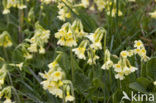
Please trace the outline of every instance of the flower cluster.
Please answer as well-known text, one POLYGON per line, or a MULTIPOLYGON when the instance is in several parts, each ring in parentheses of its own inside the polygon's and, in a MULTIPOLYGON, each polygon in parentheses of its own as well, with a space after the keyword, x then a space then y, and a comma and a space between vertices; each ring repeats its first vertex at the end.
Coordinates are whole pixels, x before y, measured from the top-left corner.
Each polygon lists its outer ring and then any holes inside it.
POLYGON ((11 91, 12 87, 10 86, 3 88, 2 92, 1 90, 0 93, 0 99, 3 97, 5 97, 5 101, 2 102, 4 103, 14 103, 16 102, 12 102, 10 98, 11 98, 11 91))
POLYGON ((71 25, 70 23, 65 23, 57 33, 55 33, 55 37, 60 40, 57 42, 58 45, 70 47, 75 46, 77 45, 75 36, 74 35, 72 30, 71 25))
POLYGON ((71 18, 71 12, 69 8, 70 7, 71 9, 73 5, 72 2, 72 0, 67 1, 69 0, 60 0, 62 1, 58 2, 58 6, 57 6, 59 10, 58 14, 59 14, 58 18, 63 21, 65 21, 66 17, 67 19, 70 18, 71 18), (66 6, 68 5, 69 7, 66 6))
POLYGON ((77 48, 72 49, 72 51, 76 54, 79 59, 83 59, 86 60, 86 56, 85 54, 87 51, 88 57, 88 64, 96 64, 96 60, 100 58, 96 55, 96 51, 102 49, 102 45, 101 42, 103 38, 103 35, 107 33, 106 32, 105 29, 101 28, 98 28, 94 33, 90 33, 90 35, 88 35, 89 33, 84 32, 82 22, 78 19, 76 19, 72 24, 72 25, 69 23, 65 23, 57 33, 55 33, 55 37, 58 39, 59 39, 57 43, 58 45, 70 47, 77 46, 77 43, 79 43, 79 40, 82 40, 78 46, 77 48))
POLYGON ((123 80, 125 77, 126 76, 133 72, 135 72, 138 68, 135 67, 131 65, 129 59, 126 57, 130 57, 133 55, 129 55, 127 51, 122 51, 120 54, 120 58, 117 64, 114 64, 113 68, 114 66, 114 70, 117 74, 115 76, 116 80, 117 79, 123 80))
MULTIPOLYGON (((107 15, 114 17, 115 17, 117 12, 116 7, 116 0, 112 1, 113 0, 94 0, 94 2, 97 6, 97 9, 101 12, 104 10, 106 10, 107 15)), ((119 9, 118 12, 118 16, 122 16, 122 13, 119 9)), ((90 7, 93 8, 91 9, 95 10, 95 5, 94 5, 90 7)))
POLYGON ((10 36, 8 32, 6 31, 5 31, 1 34, 0 35, 0 46, 2 46, 6 48, 7 47, 13 46, 12 45, 12 41, 10 36))
POLYGON ((29 52, 34 53, 39 51, 40 54, 44 54, 45 52, 44 46, 46 42, 47 43, 50 36, 50 31, 49 30, 45 30, 41 25, 39 25, 38 21, 35 25, 35 32, 34 36, 30 39, 27 39, 28 42, 30 42, 30 47, 28 48, 29 52))
POLYGON ((125 51, 121 51, 119 60, 117 64, 114 64, 110 59, 110 53, 107 49, 105 52, 105 62, 103 66, 102 65, 102 69, 107 70, 111 68, 112 67, 113 67, 115 72, 116 72, 115 78, 118 79, 123 80, 125 77, 126 76, 130 74, 131 73, 135 72, 138 68, 135 67, 130 64, 129 58, 136 54, 138 54, 141 58, 142 63, 143 61, 145 62, 150 59, 149 58, 146 54, 146 51, 144 46, 141 40, 136 40, 134 43, 134 45, 135 49, 125 51))
POLYGON ((85 52, 86 50, 88 55, 88 59, 87 63, 91 65, 94 64, 96 64, 96 60, 99 59, 99 56, 96 55, 96 51, 102 49, 102 47, 101 40, 103 39, 103 35, 106 33, 105 29, 101 28, 97 28, 97 29, 94 33, 90 33, 90 35, 86 35, 85 37, 87 37, 83 40, 82 41, 77 48, 75 48, 71 51, 75 52, 75 53, 79 59, 83 59, 86 60, 85 52), (86 39, 88 38, 89 40, 86 39))
POLYGON ((0 57, 0 62, 2 63, 2 67, 0 69, 0 99, 4 98, 6 99, 2 102, 5 103, 14 103, 16 102, 12 102, 11 99, 11 88, 13 87, 9 86, 4 88, 3 86, 5 83, 5 79, 8 73, 7 66, 7 64, 6 64, 4 59, 0 57))
POLYGON ((48 65, 49 69, 49 71, 44 73, 45 74, 41 73, 40 74, 45 80, 42 82, 40 83, 42 84, 44 89, 49 91, 49 92, 57 97, 61 98, 65 97, 63 96, 66 95, 65 98, 66 103, 68 101, 74 101, 75 97, 74 99, 74 96, 71 95, 71 88, 72 90, 71 86, 72 84, 69 80, 65 80, 65 74, 61 68, 58 63, 61 58, 61 55, 63 54, 59 54, 53 62, 48 65))
MULTIPOLYGON (((115 17, 117 12, 116 7, 116 0, 115 1, 109 0, 93 0, 93 4, 92 2, 91 4, 89 0, 81 0, 81 2, 77 4, 77 3, 75 4, 74 0, 41 0, 42 3, 48 4, 52 2, 56 2, 57 4, 58 10, 59 8, 58 14, 58 18, 63 21, 72 17, 72 11, 77 14, 77 12, 75 8, 80 7, 89 8, 91 10, 95 10, 96 6, 97 8, 101 13, 104 10, 106 10, 107 15, 114 17, 115 17), (89 5, 92 4, 91 6, 89 5), (71 7, 71 11, 70 9, 71 7)), ((118 16, 122 16, 122 13, 119 9, 118 12, 118 16)))
MULTIPOLYGON (((24 5, 24 0, 4 0, 2 1, 4 9, 3 12, 3 14, 7 14, 10 13, 10 8, 12 7, 16 7, 20 9, 22 9, 26 8, 26 5, 24 5)), ((28 1, 29 0, 27 0, 27 1, 28 1)))
POLYGON ((135 41, 134 47, 136 48, 133 50, 134 54, 138 54, 141 58, 141 60, 147 62, 145 61, 149 60, 149 58, 146 54, 146 50, 144 46, 144 45, 141 40, 137 40, 139 41, 135 41))

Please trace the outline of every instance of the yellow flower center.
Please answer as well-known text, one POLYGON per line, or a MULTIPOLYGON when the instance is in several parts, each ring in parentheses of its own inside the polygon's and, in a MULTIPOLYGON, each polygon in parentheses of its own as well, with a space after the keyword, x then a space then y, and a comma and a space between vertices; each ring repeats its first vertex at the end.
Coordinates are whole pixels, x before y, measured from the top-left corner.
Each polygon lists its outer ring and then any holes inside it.
POLYGON ((141 46, 141 42, 137 42, 136 44, 137 46, 141 46))
POLYGON ((122 67, 118 64, 115 66, 118 68, 122 67))
POLYGON ((54 76, 58 77, 62 74, 59 72, 58 72, 54 74, 56 75, 54 76))

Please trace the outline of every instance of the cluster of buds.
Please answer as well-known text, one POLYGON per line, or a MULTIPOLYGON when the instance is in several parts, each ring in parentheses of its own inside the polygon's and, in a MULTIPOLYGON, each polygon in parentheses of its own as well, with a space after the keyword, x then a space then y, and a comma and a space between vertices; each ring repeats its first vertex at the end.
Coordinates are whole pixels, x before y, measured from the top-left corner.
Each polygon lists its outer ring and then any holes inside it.
POLYGON ((49 92, 57 97, 58 97, 62 99, 65 97, 65 101, 67 102, 68 101, 74 101, 75 97, 74 99, 74 96, 71 95, 71 88, 72 90, 71 85, 72 85, 71 81, 67 80, 65 80, 65 74, 59 65, 59 63, 58 63, 61 58, 62 53, 60 53, 53 62, 48 65, 49 69, 49 71, 44 73, 45 74, 41 73, 40 74, 45 80, 40 83, 42 84, 44 89, 49 91, 49 92))
POLYGON ((47 43, 50 36, 50 31, 49 30, 45 30, 41 25, 39 25, 38 21, 35 25, 35 32, 34 36, 30 39, 27 39, 28 42, 30 42, 30 47, 28 49, 29 52, 34 53, 38 52, 38 50, 40 54, 44 54, 45 52, 44 46, 46 42, 47 43))
POLYGON ((88 33, 84 32, 82 23, 81 22, 79 19, 76 19, 72 24, 72 25, 68 22, 63 25, 60 30, 56 33, 55 32, 55 37, 60 40, 56 43, 59 45, 63 46, 72 47, 77 45, 77 39, 81 38, 87 35, 87 34, 88 33))
POLYGON ((13 46, 12 45, 12 41, 10 36, 8 32, 6 31, 5 31, 1 34, 0 35, 0 46, 2 46, 6 48, 7 47, 13 46))
POLYGON ((3 88, 0 92, 0 99, 3 97, 6 99, 2 102, 5 103, 14 103, 16 102, 12 102, 11 99, 11 91, 12 87, 10 86, 3 88))
MULTIPOLYGON (((20 9, 22 9, 26 8, 26 4, 25 6, 24 3, 25 0, 4 0, 2 1, 4 9, 3 12, 3 14, 7 14, 10 13, 10 8, 12 7, 16 7, 20 9)), ((29 0, 27 0, 27 1, 28 1, 29 0)))
POLYGON ((110 53, 107 49, 105 52, 105 62, 103 66, 102 65, 102 69, 107 70, 111 68, 112 67, 113 67, 115 72, 116 72, 115 77, 117 79, 123 80, 125 77, 126 76, 136 71, 137 70, 139 69, 135 67, 130 64, 129 58, 132 57, 132 56, 137 54, 138 55, 141 57, 141 61, 144 62, 145 62, 150 59, 146 54, 146 51, 144 45, 141 40, 136 40, 134 43, 134 45, 135 49, 125 51, 121 51, 119 60, 117 64, 114 64, 110 59, 110 53))

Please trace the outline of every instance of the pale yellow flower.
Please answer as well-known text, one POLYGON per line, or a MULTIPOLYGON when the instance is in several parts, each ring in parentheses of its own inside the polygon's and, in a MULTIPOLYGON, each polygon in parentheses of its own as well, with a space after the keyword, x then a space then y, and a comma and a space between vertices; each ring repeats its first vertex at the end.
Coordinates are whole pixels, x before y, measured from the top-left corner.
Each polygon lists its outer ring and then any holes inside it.
POLYGON ((117 72, 123 72, 121 65, 119 64, 120 63, 116 64, 112 67, 114 67, 114 71, 117 72))
POLYGON ((119 54, 124 58, 128 58, 126 57, 130 54, 126 51, 123 51, 119 54))
POLYGON ((81 3, 83 7, 87 8, 89 5, 89 0, 81 0, 81 3))
MULTIPOLYGON (((116 17, 117 10, 115 9, 117 8, 113 8, 112 11, 109 9, 107 11, 107 15, 114 17, 116 17)), ((118 16, 122 16, 123 15, 121 11, 119 9, 118 11, 118 16)))
POLYGON ((85 55, 86 47, 88 42, 89 41, 85 40, 81 42, 78 48, 76 48, 72 49, 73 53, 74 51, 75 53, 79 59, 84 59, 85 60, 86 59, 85 55))
POLYGON ((68 101, 72 102, 70 101, 74 101, 75 98, 73 96, 69 95, 68 94, 65 98, 66 103, 68 101))
POLYGON ((114 78, 122 80, 125 78, 124 73, 120 72, 114 76, 116 77, 114 78))
POLYGON ((125 67, 124 65, 123 72, 125 75, 129 75, 131 73, 130 68, 129 69, 126 65, 125 67))
POLYGON ((128 53, 129 58, 130 57, 133 56, 134 52, 133 50, 129 50, 128 53))
POLYGON ((8 9, 4 9, 3 12, 4 16, 5 15, 10 13, 10 10, 8 9))
POLYGON ((136 2, 136 0, 127 0, 130 2, 136 2))
POLYGON ((52 73, 52 80, 54 81, 58 81, 62 79, 63 75, 64 74, 60 71, 54 71, 56 72, 52 73))
POLYGON ((135 40, 134 43, 135 43, 134 46, 135 47, 139 49, 143 47, 144 47, 144 46, 141 40, 135 40))
POLYGON ((92 50, 89 52, 88 53, 89 58, 87 62, 89 65, 96 64, 96 60, 100 58, 100 57, 95 54, 96 52, 96 50, 92 50))
POLYGON ((41 54, 45 54, 45 49, 41 46, 39 50, 40 55, 41 54))
POLYGON ((71 51, 75 52, 75 53, 78 57, 78 58, 86 60, 85 59, 87 58, 85 56, 85 52, 86 48, 80 47, 74 49, 71 51))
POLYGON ((105 29, 100 27, 101 28, 97 28, 95 32, 90 34, 90 35, 85 36, 90 39, 91 42, 92 40, 92 45, 91 43, 90 47, 96 50, 101 49, 102 49, 102 43, 101 42, 105 33, 106 36, 106 30, 105 29))
POLYGON ((55 37, 58 39, 59 39, 57 43, 58 45, 70 47, 75 46, 77 45, 76 41, 74 37, 74 33, 72 31, 71 24, 69 23, 65 23, 57 33, 55 33, 55 37))
POLYGON ((129 68, 131 72, 134 72, 139 69, 137 68, 132 66, 129 68))
POLYGON ((105 62, 101 68, 105 70, 109 70, 113 65, 113 63, 110 58, 111 55, 108 49, 106 49, 105 54, 105 61, 103 62, 105 62))
POLYGON ((60 66, 59 65, 57 61, 54 61, 49 64, 48 65, 49 68, 52 69, 58 67, 56 66, 60 66))
POLYGON ((6 31, 5 31, 1 34, 0 35, 0 46, 7 47, 13 46, 12 45, 12 43, 11 38, 8 32, 6 31))
POLYGON ((94 0, 95 4, 96 2, 97 7, 100 12, 104 9, 106 5, 106 1, 102 0, 94 0))
POLYGON ((156 18, 156 11, 152 12, 148 14, 153 18, 156 18))
POLYGON ((16 102, 12 102, 10 98, 6 98, 6 100, 2 103, 14 103, 16 102))
POLYGON ((54 88, 54 89, 49 90, 49 92, 57 97, 62 98, 63 94, 63 91, 62 90, 58 88, 54 88))
POLYGON ((107 70, 113 66, 113 62, 110 60, 109 60, 105 62, 101 68, 105 70, 107 70))
POLYGON ((28 47, 29 52, 35 53, 36 51, 37 53, 37 43, 32 43, 34 44, 31 44, 29 48, 28 47))
POLYGON ((83 28, 83 24, 82 24, 81 20, 77 19, 73 22, 72 27, 73 32, 74 31, 76 38, 81 38, 87 35, 89 34, 85 32, 84 32, 83 28))

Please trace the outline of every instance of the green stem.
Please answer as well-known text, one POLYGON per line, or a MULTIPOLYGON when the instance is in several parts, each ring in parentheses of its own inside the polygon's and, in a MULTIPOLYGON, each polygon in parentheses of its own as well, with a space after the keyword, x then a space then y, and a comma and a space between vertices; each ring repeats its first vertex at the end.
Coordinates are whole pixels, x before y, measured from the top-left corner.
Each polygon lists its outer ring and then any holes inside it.
POLYGON ((3 46, 4 57, 5 55, 6 60, 10 60, 8 58, 8 55, 6 50, 3 46))
POLYGON ((70 49, 70 56, 71 60, 70 58, 71 62, 71 68, 72 78, 72 82, 74 79, 74 73, 73 60, 73 56, 72 49, 70 49))
MULTIPOLYGON (((71 88, 72 96, 75 97, 74 92, 74 88, 72 82, 71 84, 71 88)), ((75 103, 75 98, 73 102, 74 103, 75 103)))
POLYGON ((6 15, 7 21, 7 27, 8 27, 10 22, 9 15, 9 14, 6 15))
POLYGON ((112 77, 111 68, 109 71, 109 74, 110 86, 112 85, 112 77))
POLYGON ((141 65, 140 76, 143 76, 144 75, 143 66, 143 61, 141 59, 141 65))
MULTIPOLYGON (((105 54, 106 48, 106 44, 107 38, 106 40, 107 36, 107 33, 105 33, 104 36, 104 60, 105 60, 105 54)), ((105 62, 105 61, 104 61, 104 62, 105 62)))
POLYGON ((116 0, 116 29, 117 37, 119 33, 118 32, 118 16, 119 4, 119 0, 116 0))
POLYGON ((16 103, 21 103, 19 96, 15 88, 14 87, 12 79, 9 71, 8 70, 8 75, 10 82, 11 85, 13 90, 14 90, 15 96, 16 94, 16 98, 17 100, 16 101, 18 102, 16 103))
POLYGON ((62 103, 66 103, 65 100, 65 90, 63 86, 63 96, 62 103))
POLYGON ((23 14, 24 16, 23 10, 20 10, 19 8, 19 28, 18 26, 19 32, 18 37, 19 43, 22 42, 23 37, 22 32, 23 20, 23 14))

